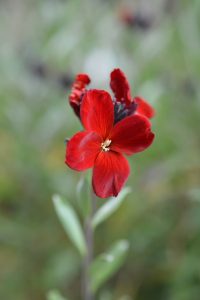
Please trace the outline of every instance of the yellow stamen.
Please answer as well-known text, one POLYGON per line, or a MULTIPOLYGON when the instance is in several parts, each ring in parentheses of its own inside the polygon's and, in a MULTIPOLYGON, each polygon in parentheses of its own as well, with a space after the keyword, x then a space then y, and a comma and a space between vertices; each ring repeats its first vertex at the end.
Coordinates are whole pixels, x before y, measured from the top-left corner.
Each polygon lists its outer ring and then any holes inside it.
POLYGON ((111 140, 108 139, 102 143, 101 146, 102 150, 105 152, 109 151, 111 149, 109 147, 111 143, 111 140))

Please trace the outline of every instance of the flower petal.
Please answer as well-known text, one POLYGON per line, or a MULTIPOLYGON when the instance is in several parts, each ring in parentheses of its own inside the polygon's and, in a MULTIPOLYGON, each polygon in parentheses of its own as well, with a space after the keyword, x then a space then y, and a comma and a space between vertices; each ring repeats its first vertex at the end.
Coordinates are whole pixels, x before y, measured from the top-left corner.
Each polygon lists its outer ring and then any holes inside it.
POLYGON ((102 141, 100 136, 93 132, 79 132, 73 136, 67 144, 66 149, 66 156, 65 163, 71 168, 75 170, 80 171, 87 169, 93 166, 96 158, 101 149, 101 143, 102 141))
POLYGON ((99 134, 103 139, 107 138, 108 135, 113 126, 114 118, 114 108, 112 100, 110 96, 106 91, 100 90, 89 90, 85 95, 82 101, 81 110, 81 118, 83 125, 87 131, 93 131, 99 134))
POLYGON ((113 129, 109 138, 112 141, 110 146, 111 150, 124 153, 128 155, 135 153, 140 152, 144 150, 149 146, 150 146, 154 138, 154 134, 151 131, 151 124, 149 120, 145 117, 141 115, 133 115, 128 117, 127 117, 121 121, 116 124, 113 129))
POLYGON ((95 191, 96 195, 102 198, 106 198, 112 196, 117 196, 120 191, 125 183, 129 175, 130 171, 129 165, 126 159, 119 153, 110 151, 106 152, 101 151, 96 160, 94 165, 92 182, 94 191, 95 191))
POLYGON ((88 75, 86 74, 78 74, 75 79, 74 84, 73 82, 71 93, 70 92, 69 98, 70 104, 74 111, 77 116, 80 117, 80 106, 82 98, 83 95, 86 90, 86 86, 90 83, 90 79, 88 75))
POLYGON ((115 69, 111 72, 110 77, 110 86, 113 91, 118 102, 125 102, 128 106, 131 102, 131 96, 130 87, 127 79, 124 73, 119 69, 115 69))
POLYGON ((81 84, 82 82, 82 85, 88 85, 91 81, 90 77, 86 74, 84 73, 79 73, 81 74, 77 74, 75 81, 80 83, 81 84))
POLYGON ((155 114, 155 112, 151 105, 143 99, 139 97, 135 97, 133 100, 137 105, 136 113, 137 112, 139 114, 146 116, 148 118, 152 118, 155 114))

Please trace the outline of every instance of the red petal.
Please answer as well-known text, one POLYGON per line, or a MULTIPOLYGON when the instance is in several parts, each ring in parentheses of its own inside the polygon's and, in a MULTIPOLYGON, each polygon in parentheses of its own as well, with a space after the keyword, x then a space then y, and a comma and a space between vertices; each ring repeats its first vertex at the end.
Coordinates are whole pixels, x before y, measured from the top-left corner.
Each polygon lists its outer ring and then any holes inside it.
POLYGON ((110 96, 107 92, 99 90, 89 90, 85 95, 82 101, 81 110, 81 118, 83 125, 87 131, 93 131, 97 133, 104 139, 106 139, 106 138, 110 132, 113 126, 114 118, 114 108, 112 100, 110 96))
POLYGON ((154 134, 151 131, 151 124, 147 118, 141 115, 134 115, 127 117, 115 125, 109 138, 112 141, 110 146, 111 150, 113 150, 118 152, 122 152, 129 155, 145 150, 149 146, 150 146, 154 138, 154 134))
POLYGON ((119 153, 110 151, 106 152, 100 152, 96 160, 94 165, 93 176, 92 182, 94 191, 95 191, 96 195, 102 198, 106 198, 112 196, 117 196, 120 191, 125 183, 129 175, 130 171, 129 165, 126 159, 119 153))
POLYGON ((152 118, 155 114, 155 112, 151 105, 143 99, 139 97, 136 97, 132 100, 138 105, 136 111, 139 114, 146 116, 148 118, 152 118))
POLYGON ((130 87, 126 77, 124 73, 119 69, 114 69, 111 74, 110 76, 111 78, 110 82, 110 86, 114 93, 117 100, 117 101, 121 102, 125 102, 126 104, 130 104, 131 102, 131 98, 130 87))
POLYGON ((90 79, 88 75, 86 74, 78 74, 75 79, 74 83, 73 83, 71 92, 69 96, 70 104, 74 111, 77 116, 80 117, 80 106, 83 94, 84 94, 86 90, 86 86, 90 83, 90 79))
POLYGON ((102 141, 100 137, 96 133, 92 132, 88 133, 89 132, 79 132, 73 136, 67 144, 66 149, 66 158, 65 162, 69 167, 78 171, 81 171, 91 167, 94 165, 94 162, 98 154, 101 149, 101 145, 102 141))
POLYGON ((76 80, 75 81, 81 82, 86 85, 87 85, 91 82, 90 77, 86 74, 82 73, 84 74, 79 74, 76 76, 76 80))

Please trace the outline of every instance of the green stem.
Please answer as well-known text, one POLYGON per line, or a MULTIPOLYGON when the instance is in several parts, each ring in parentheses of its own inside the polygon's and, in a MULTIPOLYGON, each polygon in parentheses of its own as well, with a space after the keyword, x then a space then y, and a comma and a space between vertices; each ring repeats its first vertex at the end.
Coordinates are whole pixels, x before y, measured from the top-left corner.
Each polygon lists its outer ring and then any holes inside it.
POLYGON ((92 191, 91 199, 92 203, 92 208, 91 213, 87 218, 84 223, 84 230, 87 248, 87 253, 83 262, 83 278, 82 283, 83 299, 86 300, 94 300, 94 296, 91 289, 90 282, 90 277, 89 270, 93 259, 94 239, 94 234, 92 226, 92 218, 94 214, 96 207, 96 196, 95 196, 92 191))

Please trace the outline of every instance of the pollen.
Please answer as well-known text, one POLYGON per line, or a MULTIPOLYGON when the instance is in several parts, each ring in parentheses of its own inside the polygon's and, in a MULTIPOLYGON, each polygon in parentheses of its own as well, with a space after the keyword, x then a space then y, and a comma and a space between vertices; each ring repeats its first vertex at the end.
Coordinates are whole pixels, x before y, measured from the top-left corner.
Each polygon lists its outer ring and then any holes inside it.
POLYGON ((111 149, 109 147, 112 141, 108 139, 104 141, 101 145, 102 150, 105 152, 109 151, 111 149))

